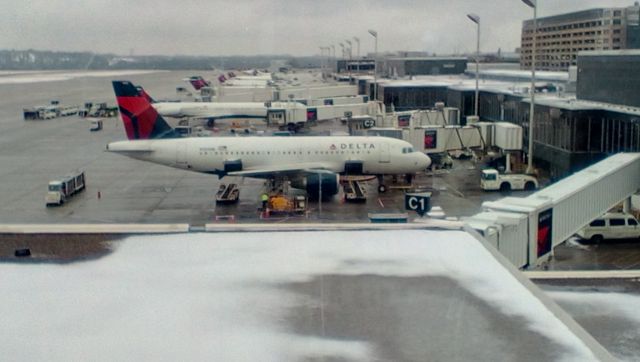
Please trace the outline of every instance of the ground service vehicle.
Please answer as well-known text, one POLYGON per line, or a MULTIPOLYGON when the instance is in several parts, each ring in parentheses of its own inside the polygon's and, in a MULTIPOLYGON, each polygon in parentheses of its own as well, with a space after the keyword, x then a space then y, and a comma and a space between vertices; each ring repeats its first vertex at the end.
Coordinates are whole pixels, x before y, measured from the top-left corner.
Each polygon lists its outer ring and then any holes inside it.
POLYGON ((48 187, 48 192, 46 196, 46 205, 48 206, 64 204, 71 196, 85 189, 85 175, 83 171, 79 171, 69 175, 68 175, 59 180, 50 181, 48 187))
POLYGON ((217 193, 216 194, 216 204, 230 204, 238 202, 239 198, 239 193, 240 191, 236 184, 232 183, 228 185, 221 184, 217 193))
POLYGON ((607 213, 595 220, 594 220, 588 225, 581 229, 577 234, 581 239, 590 240, 597 243, 605 239, 623 239, 640 238, 640 229, 638 225, 638 222, 633 215, 622 213, 607 213))
POLYGON ((481 178, 481 188, 486 191, 492 191, 499 190, 503 192, 513 190, 533 190, 538 188, 538 182, 536 178, 532 176, 523 174, 501 174, 495 169, 487 169, 482 171, 481 178))
POLYGON ((95 120, 91 120, 90 124, 91 124, 90 130, 91 132, 95 132, 99 131, 103 129, 103 121, 98 119, 93 119, 95 120))
POLYGON ((291 195, 277 194, 269 197, 267 205, 269 215, 282 215, 303 214, 307 210, 307 206, 306 197, 301 195, 291 195))
POLYGON ((349 180, 351 181, 346 182, 343 187, 345 196, 345 201, 350 202, 357 203, 361 203, 366 202, 366 191, 359 182, 354 180, 349 180))
POLYGON ((106 103, 98 103, 86 102, 83 109, 78 112, 81 117, 114 117, 118 115, 118 106, 110 107, 106 103))

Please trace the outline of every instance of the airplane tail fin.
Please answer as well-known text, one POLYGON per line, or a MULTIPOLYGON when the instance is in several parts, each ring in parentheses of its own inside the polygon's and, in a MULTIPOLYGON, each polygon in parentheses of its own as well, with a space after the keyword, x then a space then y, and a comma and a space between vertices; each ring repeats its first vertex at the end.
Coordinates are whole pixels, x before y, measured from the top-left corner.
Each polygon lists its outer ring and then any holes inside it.
POLYGON ((210 83, 200 76, 193 76, 188 79, 191 84, 197 91, 204 87, 210 86, 210 83))
POLYGON ((112 81, 113 86, 122 119, 129 140, 142 139, 171 138, 176 137, 176 133, 152 106, 146 96, 142 95, 138 89, 130 81, 112 81))

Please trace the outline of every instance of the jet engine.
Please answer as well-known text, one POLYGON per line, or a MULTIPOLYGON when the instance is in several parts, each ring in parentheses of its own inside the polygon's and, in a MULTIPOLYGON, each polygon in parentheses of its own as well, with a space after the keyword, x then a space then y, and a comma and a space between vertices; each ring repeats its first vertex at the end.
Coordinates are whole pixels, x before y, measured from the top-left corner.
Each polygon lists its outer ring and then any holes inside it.
POLYGON ((339 175, 334 173, 321 173, 319 174, 311 174, 291 181, 291 186, 295 188, 306 190, 309 198, 316 199, 320 196, 320 190, 323 199, 331 197, 339 192, 339 175))

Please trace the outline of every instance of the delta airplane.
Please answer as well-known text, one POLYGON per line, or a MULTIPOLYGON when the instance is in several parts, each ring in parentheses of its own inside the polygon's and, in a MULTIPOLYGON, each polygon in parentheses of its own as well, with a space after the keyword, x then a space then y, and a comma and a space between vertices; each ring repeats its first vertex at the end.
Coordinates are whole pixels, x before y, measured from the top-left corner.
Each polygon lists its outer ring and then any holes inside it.
POLYGON ((177 138, 175 133, 133 84, 127 81, 112 81, 128 140, 108 143, 107 151, 125 155, 132 158, 186 170, 216 175, 220 178, 227 176, 248 177, 273 180, 286 179, 296 188, 305 189, 311 197, 320 193, 326 197, 339 193, 339 175, 376 175, 379 181, 378 192, 386 192, 382 176, 390 174, 414 174, 425 170, 431 163, 430 157, 420 152, 416 152, 408 142, 396 139, 383 137, 227 137, 177 138))
POLYGON ((260 119, 266 121, 267 115, 267 108, 264 103, 254 102, 216 103, 212 102, 155 102, 153 99, 142 87, 138 86, 137 88, 141 95, 147 99, 155 109, 159 115, 167 117, 178 118, 188 118, 203 119, 208 121, 208 126, 213 127, 215 120, 234 119, 260 119))
MULTIPOLYGON (((271 73, 266 73, 255 70, 243 71, 244 75, 238 76, 232 72, 224 73, 217 75, 217 81, 219 85, 250 87, 265 87, 273 84, 272 80, 273 78, 271 73)), ((201 76, 192 76, 183 80, 188 82, 196 91, 201 91, 202 88, 211 87, 213 82, 205 79, 201 76)))

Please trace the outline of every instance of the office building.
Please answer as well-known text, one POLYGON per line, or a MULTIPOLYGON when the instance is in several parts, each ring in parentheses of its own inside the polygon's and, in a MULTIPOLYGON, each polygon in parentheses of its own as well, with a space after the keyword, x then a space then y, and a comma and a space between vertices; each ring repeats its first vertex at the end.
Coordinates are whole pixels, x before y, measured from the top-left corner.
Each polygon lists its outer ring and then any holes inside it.
MULTIPOLYGON (((633 6, 622 8, 599 8, 540 18, 537 19, 536 54, 536 69, 542 70, 565 71, 571 66, 577 64, 578 51, 633 49, 640 49, 640 5, 637 1, 633 6)), ((523 22, 521 41, 521 48, 520 63, 521 69, 531 69, 534 30, 532 18, 523 22)))

